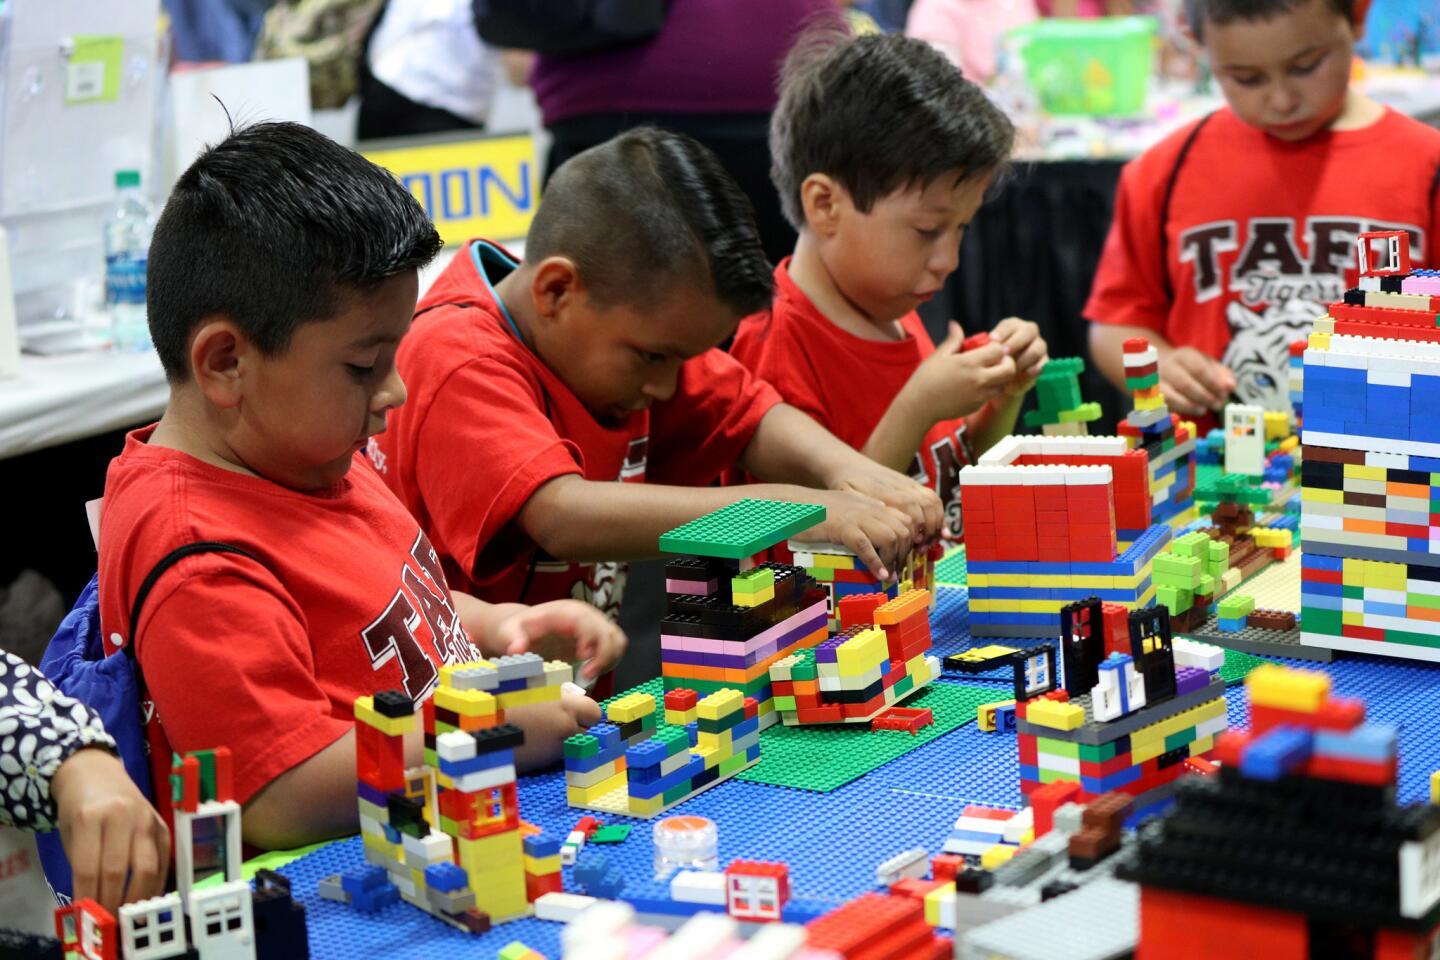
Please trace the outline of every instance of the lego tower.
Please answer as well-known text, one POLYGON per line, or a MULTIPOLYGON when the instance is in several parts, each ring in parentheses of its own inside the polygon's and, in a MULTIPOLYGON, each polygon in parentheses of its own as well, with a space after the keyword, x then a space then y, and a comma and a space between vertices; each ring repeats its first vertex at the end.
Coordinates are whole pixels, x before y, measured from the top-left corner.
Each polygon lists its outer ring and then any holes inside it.
POLYGON ((1131 448, 1144 450, 1148 453, 1149 488, 1154 523, 1165 522, 1178 529, 1197 516, 1193 501, 1196 441, 1194 424, 1180 421, 1179 416, 1170 412, 1160 388, 1158 370, 1158 353, 1145 338, 1131 338, 1122 345, 1126 387, 1132 391, 1134 408, 1119 427, 1118 433, 1126 438, 1131 448))
POLYGON ((1302 644, 1334 649, 1440 661, 1440 523, 1434 505, 1440 498, 1440 285, 1440 271, 1410 269, 1407 232, 1363 233, 1358 242, 1360 283, 1315 324, 1304 358, 1302 501, 1302 644), (1372 259, 1376 244, 1384 248, 1372 259))

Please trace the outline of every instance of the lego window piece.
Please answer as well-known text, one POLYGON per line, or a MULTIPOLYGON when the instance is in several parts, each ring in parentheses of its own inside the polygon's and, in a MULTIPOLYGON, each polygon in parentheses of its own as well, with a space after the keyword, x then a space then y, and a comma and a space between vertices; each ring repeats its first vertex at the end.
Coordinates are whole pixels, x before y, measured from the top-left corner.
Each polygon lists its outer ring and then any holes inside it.
POLYGON ((1356 241, 1360 277, 1400 276, 1409 273, 1411 269, 1409 245, 1409 234, 1405 231, 1377 231, 1360 234, 1356 241), (1378 249, 1379 257, 1374 256, 1378 249))
POLYGON ((1056 688, 1056 646, 1052 644, 1043 644, 1021 651, 1014 659, 1014 685, 1015 701, 1020 702, 1048 693, 1056 688))
POLYGON ((187 945, 182 904, 178 894, 170 894, 124 905, 118 910, 121 935, 122 955, 128 960, 159 960, 184 954, 187 945))

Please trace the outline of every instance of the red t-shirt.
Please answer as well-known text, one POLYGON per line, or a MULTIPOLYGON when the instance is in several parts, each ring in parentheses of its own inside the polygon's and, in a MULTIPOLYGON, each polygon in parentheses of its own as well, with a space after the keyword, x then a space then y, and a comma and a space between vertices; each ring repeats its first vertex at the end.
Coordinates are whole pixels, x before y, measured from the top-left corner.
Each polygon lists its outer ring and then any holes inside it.
POLYGON ((513 270, 514 259, 494 245, 475 240, 458 252, 418 306, 416 322, 398 350, 397 363, 408 388, 408 403, 390 415, 387 430, 371 448, 376 467, 432 537, 452 585, 487 600, 536 603, 568 596, 586 600, 616 616, 625 582, 622 563, 573 564, 549 560, 518 525, 518 513, 536 490, 555 477, 578 473, 588 480, 708 485, 743 452, 764 415, 780 398, 722 351, 712 350, 683 364, 674 396, 612 429, 597 421, 558 376, 517 338, 491 286, 513 270), (485 275, 476 267, 475 250, 484 252, 485 275))
MULTIPOLYGON (((730 353, 756 375, 774 385, 786 402, 800 409, 854 449, 862 449, 887 409, 923 360, 934 353, 935 345, 914 311, 899 319, 907 337, 898 341, 876 341, 857 337, 831 323, 790 278, 788 257, 775 268, 776 295, 771 308, 742 320, 730 353)), ((927 432, 908 473, 936 491, 945 507, 947 524, 957 536, 960 532, 958 470, 972 460, 964 419, 938 422, 927 432)))
POLYGON ((1440 263, 1440 209, 1433 186, 1440 163, 1440 131, 1388 109, 1373 125, 1354 131, 1324 131, 1298 143, 1286 143, 1246 124, 1226 107, 1213 114, 1195 137, 1176 177, 1164 228, 1165 250, 1159 250, 1163 199, 1183 144, 1196 125, 1187 125, 1126 166, 1120 180, 1113 221, 1085 313, 1094 322, 1140 326, 1161 333, 1172 344, 1193 346, 1235 371, 1240 400, 1288 410, 1288 344, 1307 337, 1313 320, 1356 283, 1354 237, 1367 230, 1406 229, 1412 233, 1412 258, 1419 265, 1440 263))
POLYGON ((164 737, 177 752, 227 745, 233 753, 235 798, 243 803, 269 782, 335 741, 352 726, 354 698, 386 689, 402 690, 417 701, 429 696, 438 681, 438 665, 474 660, 481 655, 460 628, 438 559, 416 521, 386 488, 362 455, 339 484, 320 492, 299 492, 260 478, 222 470, 176 450, 148 445, 153 426, 129 433, 124 450, 109 466, 101 520, 99 567, 101 621, 109 654, 126 644, 132 603, 145 577, 163 556, 184 544, 212 540, 243 548, 257 559, 226 553, 203 553, 183 559, 160 578, 142 608, 137 656, 153 703, 152 722, 163 721, 164 737))

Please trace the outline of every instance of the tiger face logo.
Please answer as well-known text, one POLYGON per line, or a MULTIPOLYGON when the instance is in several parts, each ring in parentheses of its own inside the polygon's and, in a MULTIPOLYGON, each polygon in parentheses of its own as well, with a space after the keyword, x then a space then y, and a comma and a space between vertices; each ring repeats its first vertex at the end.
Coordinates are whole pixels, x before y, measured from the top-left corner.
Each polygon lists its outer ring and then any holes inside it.
POLYGON ((1290 343, 1308 338, 1315 320, 1326 313, 1325 305, 1302 298, 1293 298, 1256 310, 1234 300, 1227 305, 1225 314, 1232 334, 1221 361, 1234 373, 1237 383, 1236 392, 1243 403, 1261 406, 1268 410, 1290 410, 1288 377, 1289 347, 1290 343))

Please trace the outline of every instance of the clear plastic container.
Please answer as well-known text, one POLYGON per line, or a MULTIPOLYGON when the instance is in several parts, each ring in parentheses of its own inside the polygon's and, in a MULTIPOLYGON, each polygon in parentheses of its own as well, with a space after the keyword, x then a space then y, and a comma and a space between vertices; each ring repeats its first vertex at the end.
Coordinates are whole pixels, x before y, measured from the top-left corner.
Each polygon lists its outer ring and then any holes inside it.
POLYGON ((116 173, 117 203, 104 228, 106 306, 110 315, 113 340, 116 349, 128 352, 141 352, 151 348, 146 312, 146 275, 149 247, 154 223, 153 208, 142 192, 139 171, 123 170, 116 173))
POLYGON ((718 830, 715 823, 706 817, 690 815, 677 815, 663 818, 655 823, 652 829, 655 879, 662 880, 680 869, 710 871, 718 871, 718 830))
POLYGON ((1038 96, 1045 111, 1052 115, 1126 116, 1142 112, 1155 57, 1156 18, 1146 16, 1087 19, 1043 19, 1013 30, 1011 35, 1020 48, 1029 84, 1038 96))

